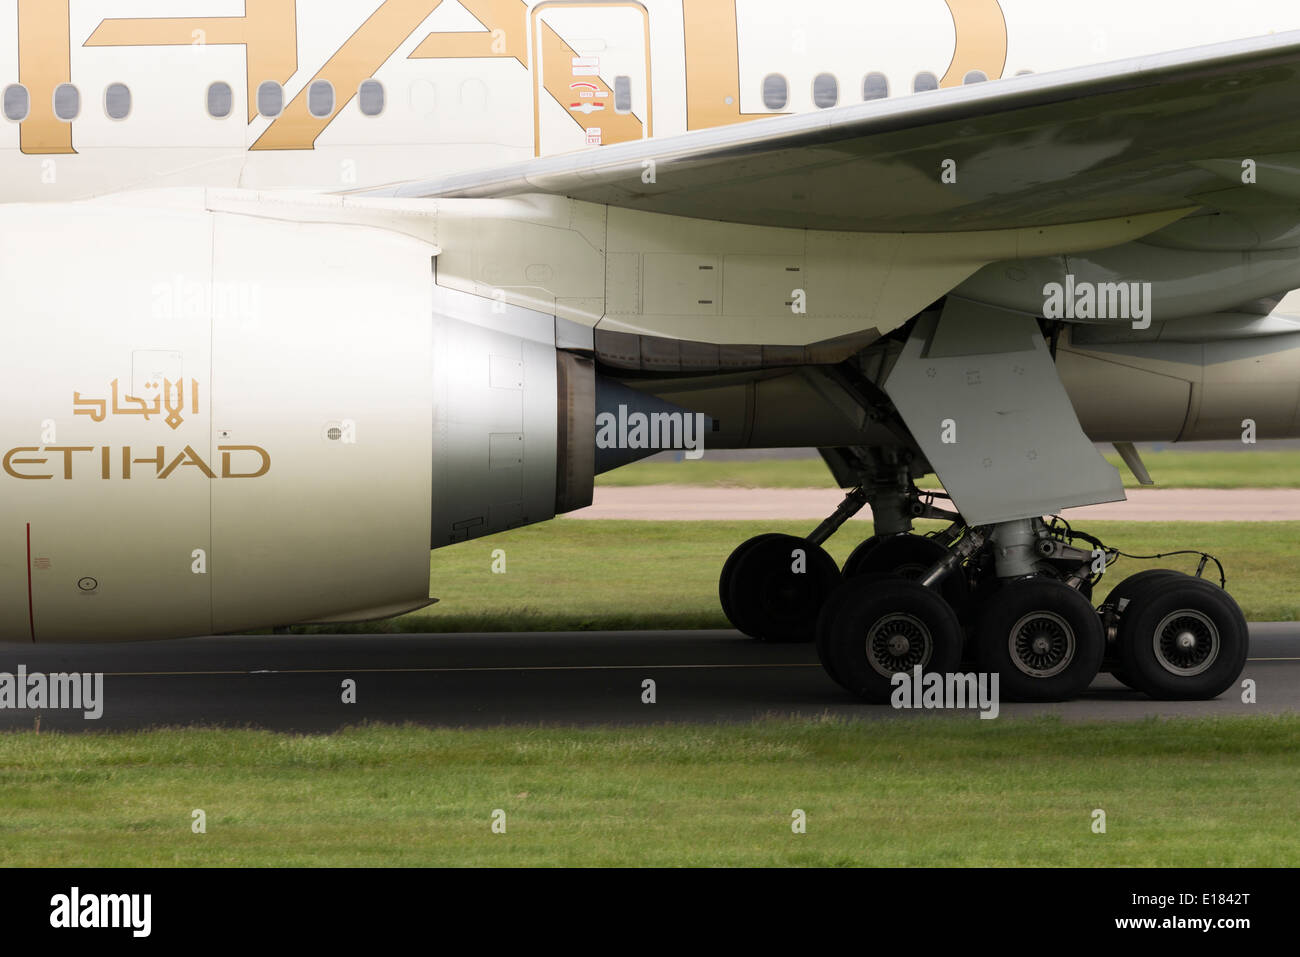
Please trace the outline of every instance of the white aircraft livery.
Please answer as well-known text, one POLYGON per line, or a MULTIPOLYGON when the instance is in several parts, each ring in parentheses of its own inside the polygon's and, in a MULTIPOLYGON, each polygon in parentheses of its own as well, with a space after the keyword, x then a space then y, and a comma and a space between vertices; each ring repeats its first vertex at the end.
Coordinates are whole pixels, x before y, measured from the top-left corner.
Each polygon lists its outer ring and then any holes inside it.
POLYGON ((1246 624, 1216 560, 1204 552, 1196 576, 1155 568, 1123 579, 1096 608, 1091 594, 1120 551, 1058 517, 1064 509, 1125 498, 1120 476, 1094 445, 1113 442, 1139 479, 1149 482, 1134 442, 1300 438, 1300 123, 1300 7, 1289 1, 957 0, 0 0, 0 642, 128 641, 396 616, 431 604, 439 549, 590 505, 595 475, 663 449, 818 447, 845 502, 807 537, 764 534, 739 545, 721 570, 719 600, 735 628, 761 641, 814 641, 828 675, 863 701, 888 702, 895 675, 951 674, 973 662, 1014 699, 1064 701, 1104 670, 1155 698, 1212 699, 1238 679, 1247 656, 1246 624), (876 530, 840 568, 821 546, 868 505, 876 530), (915 520, 941 520, 941 533, 916 534, 915 520), (915 485, 935 472, 943 492, 915 485))

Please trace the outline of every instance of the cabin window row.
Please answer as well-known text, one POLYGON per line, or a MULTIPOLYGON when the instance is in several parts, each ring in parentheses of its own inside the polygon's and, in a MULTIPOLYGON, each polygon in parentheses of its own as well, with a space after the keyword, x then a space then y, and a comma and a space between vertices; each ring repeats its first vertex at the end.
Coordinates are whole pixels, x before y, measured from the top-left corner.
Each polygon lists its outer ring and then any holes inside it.
MULTIPOLYGON (((76 85, 64 82, 55 88, 52 103, 54 114, 59 120, 70 122, 78 118, 82 109, 82 93, 76 85)), ((0 103, 5 119, 15 122, 25 121, 30 114, 31 98, 27 87, 21 84, 12 84, 4 88, 0 103)), ((309 113, 316 118, 330 117, 335 111, 336 99, 333 84, 326 80, 312 81, 307 90, 306 104, 309 113)), ((132 96, 129 86, 122 83, 111 83, 104 89, 103 106, 106 117, 115 120, 125 120, 131 112, 132 96)), ((206 93, 207 115, 222 120, 232 114, 235 93, 229 83, 218 81, 208 86, 206 93)), ((378 116, 384 111, 386 97, 383 83, 369 78, 360 84, 357 91, 358 108, 364 116, 378 116)), ((277 117, 285 107, 284 86, 274 81, 265 81, 256 89, 256 102, 259 114, 269 118, 277 117)))
MULTIPOLYGON (((766 109, 774 111, 785 110, 789 103, 789 82, 783 74, 773 73, 763 77, 761 92, 763 103, 766 109)), ((814 78, 812 84, 812 100, 817 108, 824 109, 836 106, 840 101, 839 81, 833 73, 821 73, 814 78)), ((862 101, 868 101, 887 98, 890 94, 889 80, 884 73, 870 72, 864 78, 862 84, 862 101)), ((939 89, 939 77, 931 72, 925 71, 917 74, 912 81, 912 92, 924 92, 939 89)), ((982 70, 972 70, 964 75, 963 84, 986 82, 989 78, 982 70)), ((1021 71, 1021 76, 1032 71, 1021 71)))

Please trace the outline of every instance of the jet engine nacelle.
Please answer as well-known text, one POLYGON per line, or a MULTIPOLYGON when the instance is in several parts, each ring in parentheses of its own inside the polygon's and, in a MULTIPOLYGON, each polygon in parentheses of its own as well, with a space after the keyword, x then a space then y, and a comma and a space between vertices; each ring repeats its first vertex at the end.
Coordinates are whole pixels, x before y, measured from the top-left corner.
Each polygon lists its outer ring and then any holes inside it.
POLYGON ((590 366, 569 357, 557 365, 553 319, 436 287, 436 248, 417 236, 363 226, 297 222, 212 211, 180 199, 151 209, 105 203, 0 208, 0 485, 0 641, 123 641, 215 633, 298 622, 356 620, 394 615, 429 603, 430 543, 439 545, 539 520, 590 499, 590 462, 563 395, 590 393, 590 366))
POLYGON ((1176 441, 1241 440, 1247 435, 1259 439, 1300 438, 1300 333, 1234 338, 1211 325, 1208 332, 1219 335, 1201 342, 1172 340, 1128 342, 1072 329, 1057 351, 1057 366, 1085 433, 1095 441, 1176 441))

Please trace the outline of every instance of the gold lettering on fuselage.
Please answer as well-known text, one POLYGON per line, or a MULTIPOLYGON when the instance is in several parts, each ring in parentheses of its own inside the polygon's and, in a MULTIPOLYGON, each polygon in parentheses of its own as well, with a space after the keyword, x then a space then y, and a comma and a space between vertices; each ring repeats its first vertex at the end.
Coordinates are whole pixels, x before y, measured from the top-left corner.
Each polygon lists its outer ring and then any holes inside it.
MULTIPOLYGON (((743 113, 741 109, 738 23, 735 0, 683 0, 686 73, 687 129, 698 129, 736 123, 774 114, 769 112, 743 113)), ((1000 78, 1005 67, 1008 45, 1006 22, 998 0, 944 0, 954 21, 956 37, 953 59, 940 84, 945 87, 961 85, 969 71, 980 70, 990 79, 1000 78)))
POLYGON ((256 118, 256 91, 258 84, 270 80, 285 84, 297 70, 297 29, 296 0, 246 0, 244 17, 137 18, 107 19, 101 22, 83 45, 89 47, 160 46, 215 44, 245 46, 246 58, 248 122, 256 118))
MULTIPOLYGON (((129 446, 119 448, 121 468, 117 477, 129 480, 152 476, 158 479, 172 478, 181 468, 191 468, 206 478, 257 478, 267 474, 271 466, 271 456, 263 447, 252 445, 221 445, 216 447, 221 456, 221 469, 219 475, 192 446, 186 444, 180 452, 171 457, 164 446, 152 446, 153 455, 145 455, 129 446), (234 460, 237 454, 245 457, 241 464, 234 460), (152 470, 133 467, 152 464, 152 470), (249 457, 256 456, 256 467, 249 457)), ((0 459, 0 469, 10 477, 22 480, 48 480, 56 477, 55 471, 61 471, 61 479, 72 480, 77 476, 74 453, 93 453, 96 447, 64 446, 10 448, 0 459), (52 458, 62 455, 62 470, 52 464, 52 458), (42 474, 30 474, 29 469, 42 468, 42 474)), ((100 447, 99 478, 113 479, 111 468, 113 446, 100 447)))
POLYGON ((251 148, 255 150, 313 149, 317 138, 355 95, 362 81, 370 77, 395 53, 398 48, 440 4, 442 0, 386 0, 322 67, 273 121, 251 148), (330 82, 335 92, 333 110, 319 117, 311 115, 308 104, 308 94, 312 84, 322 80, 330 82))
POLYGON ((33 453, 42 451, 40 447, 18 447, 7 451, 0 465, 5 473, 13 478, 27 480, 38 479, 52 479, 53 475, 33 475, 23 474, 15 470, 15 466, 38 465, 44 465, 48 462, 48 458, 18 458, 17 456, 26 453, 33 453))
MULTIPOLYGON (((318 137, 355 95, 362 81, 372 76, 443 2, 439 0, 385 0, 298 92, 250 148, 257 150, 312 149, 318 137), (329 81, 335 93, 332 111, 319 117, 311 114, 307 99, 313 82, 329 81)), ((267 79, 286 84, 297 69, 296 0, 247 0, 244 17, 137 18, 104 20, 85 43, 88 47, 117 46, 190 45, 195 43, 242 44, 246 49, 248 122, 257 118, 257 87, 267 79)), ((432 33, 409 55, 413 58, 513 57, 527 68, 526 5, 520 0, 462 0, 462 5, 486 26, 482 33, 432 33)))
POLYGON ((76 452, 94 452, 94 447, 70 447, 46 446, 43 451, 50 453, 58 452, 63 454, 63 479, 71 479, 73 472, 72 455, 76 452))
POLYGON ((683 9, 686 76, 687 128, 691 130, 737 123, 769 114, 745 114, 741 112, 738 26, 735 0, 685 0, 683 9))
POLYGON ((132 465, 137 464, 147 464, 151 463, 155 465, 155 472, 160 478, 166 451, 163 446, 156 446, 156 454, 152 457, 146 457, 132 458, 132 448, 128 446, 122 448, 122 477, 128 479, 132 477, 132 465))
POLYGON ((998 0, 945 0, 954 21, 956 40, 953 59, 940 83, 941 87, 961 86, 970 72, 979 70, 989 79, 999 79, 1005 68, 1008 49, 1008 37, 1005 18, 998 0))
POLYGON ((258 446, 236 445, 217 447, 222 454, 222 478, 256 478, 267 474, 270 468, 270 456, 265 450, 258 446), (235 452, 254 452, 260 456, 261 463, 256 471, 240 473, 232 471, 231 458, 235 452))
POLYGON ((432 32, 410 54, 409 59, 438 58, 487 58, 514 57, 525 69, 529 65, 527 35, 527 4, 521 0, 459 0, 460 4, 486 28, 481 32, 432 32))
MULTIPOLYGON (((268 79, 285 85, 298 71, 297 0, 246 0, 243 16, 104 19, 85 42, 85 47, 120 47, 212 44, 245 46, 248 123, 257 119, 257 87, 268 79)), ((385 0, 337 50, 272 121, 250 150, 312 150, 318 137, 354 97, 361 82, 372 76, 443 2, 439 0, 385 0), (328 80, 336 91, 331 112, 314 117, 307 106, 311 84, 319 80, 328 80)), ((735 0, 683 0, 687 130, 720 126, 773 114, 741 112, 739 39, 735 0)), ((19 77, 30 93, 31 114, 19 126, 22 153, 73 153, 73 122, 59 120, 53 113, 53 91, 60 83, 71 83, 69 0, 18 0, 19 77)), ((430 33, 409 54, 410 59, 513 58, 527 70, 530 64, 528 6, 523 0, 458 0, 484 27, 483 31, 430 33)), ((940 85, 960 85, 971 70, 981 70, 991 79, 1001 76, 1007 56, 1007 27, 998 0, 946 0, 956 31, 955 53, 940 85)), ((602 114, 600 143, 610 143, 639 138, 641 121, 630 114, 602 114)), ((538 19, 533 39, 543 60, 562 59, 571 48, 553 29, 538 19)), ((545 91, 565 106, 571 91, 561 81, 566 71, 544 70, 545 91)), ((571 6, 632 6, 626 2, 571 4, 571 6)), ((647 26, 647 71, 651 67, 647 26)), ((570 114, 575 123, 586 126, 582 118, 570 114)))
MULTIPOLYGON (((73 392, 73 415, 87 415, 94 423, 103 422, 110 413, 114 416, 129 415, 140 415, 147 421, 153 416, 160 416, 164 408, 167 412, 164 422, 175 431, 184 421, 182 413, 185 407, 185 384, 183 379, 179 379, 174 383, 166 379, 162 381, 161 392, 153 398, 152 405, 145 399, 129 395, 119 397, 120 388, 118 378, 110 382, 111 406, 108 399, 83 398, 80 392, 73 392)), ((199 415, 199 386, 197 380, 190 379, 191 414, 199 415)), ((145 384, 154 389, 158 388, 157 382, 145 384)))
POLYGON ((178 467, 185 466, 195 467, 208 478, 216 478, 215 474, 191 446, 186 445, 181 453, 179 453, 173 461, 158 473, 158 478, 168 478, 178 467))
POLYGON ((20 124, 20 150, 26 154, 74 154, 71 122, 58 119, 54 112, 54 92, 58 85, 71 82, 69 0, 18 0, 18 36, 19 82, 27 88, 29 100, 29 114, 20 124))
MULTIPOLYGON (((170 478, 180 470, 191 468, 208 478, 258 478, 268 473, 271 465, 269 453, 258 445, 221 445, 216 448, 221 454, 221 471, 219 476, 193 447, 187 444, 176 455, 169 455, 165 446, 152 446, 153 455, 146 455, 128 445, 119 449, 120 467, 118 477, 128 480, 151 472, 136 466, 153 466, 151 474, 160 479, 170 478), (236 469, 235 455, 245 456, 236 469), (257 456, 256 466, 247 458, 251 454, 257 456)), ((184 379, 174 383, 163 378, 160 393, 151 404, 144 399, 131 396, 120 397, 119 380, 115 379, 110 383, 111 399, 84 398, 79 391, 73 393, 73 415, 86 415, 95 423, 103 422, 108 416, 139 415, 148 420, 166 410, 168 415, 162 420, 174 430, 182 424, 185 407, 184 379)), ((53 479, 55 474, 29 474, 27 467, 50 466, 51 455, 61 454, 63 458, 62 479, 69 480, 74 477, 74 453, 94 453, 95 446, 48 446, 44 447, 20 447, 8 450, 0 461, 3 472, 13 478, 27 480, 53 479), (31 453, 45 453, 41 458, 23 457, 31 453)), ((99 477, 104 480, 113 478, 113 446, 100 446, 99 477)), ((199 383, 191 378, 189 391, 191 415, 199 415, 199 383)), ((159 383, 151 382, 145 385, 155 389, 159 383)))

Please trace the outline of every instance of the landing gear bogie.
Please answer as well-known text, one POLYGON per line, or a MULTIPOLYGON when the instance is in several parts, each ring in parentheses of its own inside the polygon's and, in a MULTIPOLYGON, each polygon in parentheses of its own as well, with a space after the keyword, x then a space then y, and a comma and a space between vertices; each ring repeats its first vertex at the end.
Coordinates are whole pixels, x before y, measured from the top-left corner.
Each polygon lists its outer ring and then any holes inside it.
MULTIPOLYGON (((920 668, 927 674, 974 670, 998 675, 1000 695, 1010 700, 1063 701, 1082 693, 1102 669, 1126 684, 1155 698, 1198 699, 1220 695, 1240 674, 1246 658, 1247 628, 1239 607, 1224 590, 1203 579, 1166 569, 1150 569, 1125 578, 1095 610, 1090 595, 1105 569, 1124 553, 1059 519, 1028 518, 971 527, 956 512, 944 512, 915 492, 882 500, 896 508, 882 525, 879 502, 859 487, 807 538, 777 534, 760 535, 739 546, 725 563, 718 590, 724 611, 738 630, 763 641, 816 641, 817 654, 829 677, 856 696, 871 703, 890 700, 894 675, 920 668), (879 532, 856 547, 841 572, 821 544, 870 499, 879 532), (949 527, 928 537, 909 533, 910 518, 947 518, 949 527)), ((1201 569, 1214 558, 1202 553, 1201 569)))

